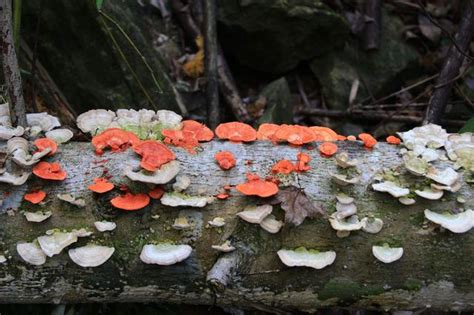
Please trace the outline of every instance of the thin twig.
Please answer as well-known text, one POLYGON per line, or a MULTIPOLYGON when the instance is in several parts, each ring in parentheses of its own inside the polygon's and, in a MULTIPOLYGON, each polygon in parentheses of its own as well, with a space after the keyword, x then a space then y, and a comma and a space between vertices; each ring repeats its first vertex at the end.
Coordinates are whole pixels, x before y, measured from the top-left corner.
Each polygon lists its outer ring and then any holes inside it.
POLYGON ((43 0, 40 0, 39 5, 38 13, 34 38, 33 54, 32 58, 31 73, 31 84, 32 104, 33 110, 36 112, 40 111, 39 110, 36 100, 36 83, 35 78, 36 72, 37 50, 37 45, 38 47, 40 29, 42 12, 43 8, 43 0))
POLYGON ((205 20, 204 27, 205 59, 206 80, 207 78, 206 86, 208 109, 208 123, 211 128, 215 129, 220 122, 219 96, 218 65, 218 54, 217 33, 216 10, 216 0, 206 0, 204 3, 204 14, 205 20))

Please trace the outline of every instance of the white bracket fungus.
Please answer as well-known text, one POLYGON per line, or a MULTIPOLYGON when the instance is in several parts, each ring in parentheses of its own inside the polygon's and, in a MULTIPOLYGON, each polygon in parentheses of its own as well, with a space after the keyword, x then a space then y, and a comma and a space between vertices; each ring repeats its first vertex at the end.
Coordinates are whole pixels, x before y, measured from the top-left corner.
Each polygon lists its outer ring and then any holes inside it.
POLYGON ((133 181, 137 181, 145 183, 158 184, 165 184, 172 180, 179 172, 180 168, 180 163, 175 160, 167 163, 163 165, 158 169, 154 172, 150 172, 142 170, 137 172, 133 171, 134 166, 127 166, 123 174, 133 181))
POLYGON ((60 232, 56 231, 50 235, 46 235, 38 237, 38 242, 41 248, 46 255, 50 257, 60 253, 63 249, 70 245, 78 241, 78 235, 74 232, 60 232))
POLYGON ((336 202, 336 212, 334 213, 335 217, 339 220, 342 220, 353 215, 357 213, 357 208, 354 203, 350 203, 346 204, 339 202, 336 202))
POLYGON ((208 220, 208 224, 213 227, 221 227, 225 225, 226 223, 224 218, 220 217, 216 217, 209 221, 208 220))
POLYGON ((140 259, 147 264, 170 265, 180 262, 188 258, 191 254, 192 250, 191 246, 187 245, 175 245, 167 243, 163 243, 155 245, 153 244, 144 245, 140 255, 140 259))
POLYGON ((439 148, 443 146, 445 142, 448 138, 447 132, 440 126, 433 124, 428 124, 423 126, 415 128, 409 131, 405 132, 400 132, 396 133, 402 138, 404 144, 407 148, 412 149, 416 145, 420 145, 426 147, 435 148, 439 148))
POLYGON ((183 216, 179 216, 181 217, 176 218, 172 226, 175 229, 179 230, 188 229, 192 227, 192 226, 188 221, 187 217, 183 216))
POLYGON ((182 116, 179 115, 172 111, 168 110, 158 110, 156 114, 161 125, 162 124, 165 130, 166 129, 175 129, 177 130, 181 128, 181 126, 182 116))
POLYGON ((457 182, 459 180, 460 176, 455 170, 449 167, 443 170, 440 170, 433 167, 430 167, 426 175, 427 178, 431 179, 440 184, 446 186, 451 186, 457 182))
POLYGON ((443 214, 437 213, 427 209, 424 212, 426 218, 434 223, 438 224, 454 233, 464 233, 468 231, 474 227, 474 211, 470 209, 460 213, 456 214, 448 214, 450 213, 443 214))
POLYGON ((402 256, 404 252, 403 248, 399 247, 390 247, 386 244, 383 246, 372 246, 372 252, 375 257, 380 261, 384 263, 391 263, 400 259, 402 256))
POLYGON ((95 110, 90 110, 78 116, 76 122, 77 126, 81 131, 85 133, 89 133, 94 136, 98 133, 109 127, 109 126, 115 118, 116 116, 114 112, 109 110, 101 109, 97 109, 95 110))
POLYGON ((403 156, 404 164, 405 168, 412 174, 418 176, 425 176, 428 170, 429 165, 427 161, 422 158, 419 158, 412 154, 408 154, 403 156))
POLYGON ((73 132, 68 129, 63 128, 59 129, 56 129, 46 132, 45 135, 47 138, 51 139, 57 143, 58 144, 62 144, 67 142, 72 139, 73 136, 73 132))
POLYGON ((175 192, 171 193, 165 192, 161 198, 160 197, 160 202, 164 205, 174 207, 182 206, 195 207, 205 207, 208 202, 208 198, 206 197, 194 196, 190 196, 175 192))
POLYGON ((49 114, 45 112, 41 112, 39 113, 30 113, 26 115, 27 125, 30 127, 36 127, 36 126, 41 128, 41 131, 46 132, 61 126, 61 124, 58 118, 49 114))
POLYGON ((111 257, 115 250, 115 247, 110 247, 95 245, 90 244, 85 246, 71 249, 67 252, 69 256, 73 262, 82 267, 96 267, 101 265, 107 261, 111 257))
POLYGON ((223 244, 219 245, 212 245, 211 248, 225 253, 234 251, 236 248, 233 246, 231 244, 229 240, 226 240, 223 244))
POLYGON ((11 156, 12 161, 21 167, 27 168, 39 162, 41 158, 45 156, 51 152, 51 148, 47 148, 40 152, 35 153, 32 155, 29 154, 28 146, 28 142, 26 139, 19 137, 15 137, 8 140, 7 145, 7 151, 11 156))
POLYGON ((276 220, 275 216, 274 216, 270 214, 266 217, 260 222, 260 226, 266 231, 272 234, 278 233, 284 224, 282 221, 276 220))
POLYGON ((16 175, 8 172, 4 172, 4 173, 0 175, 0 182, 17 186, 23 185, 28 179, 31 174, 30 172, 24 172, 20 175, 16 175))
POLYGON ((401 204, 406 205, 412 205, 416 203, 416 200, 413 198, 405 197, 402 197, 398 198, 398 200, 401 204))
POLYGON ((113 231, 116 227, 116 223, 107 221, 97 221, 93 223, 95 227, 99 232, 113 231))
POLYGON ((414 193, 421 197, 430 200, 437 200, 442 198, 443 194, 444 194, 442 190, 437 190, 429 188, 425 188, 424 190, 415 190, 414 193))
POLYGON ((185 175, 178 175, 175 182, 172 186, 174 191, 179 192, 181 192, 187 189, 191 183, 191 181, 189 177, 185 175))
POLYGON ((335 157, 337 165, 343 168, 345 168, 354 167, 358 165, 358 160, 354 159, 349 159, 349 156, 347 152, 341 152, 341 153, 336 155, 335 157))
POLYGON ((24 128, 20 126, 16 127, 16 128, 5 126, 0 126, 0 140, 8 140, 13 137, 21 137, 24 133, 24 128))
POLYGON ((368 233, 375 234, 380 232, 384 224, 382 219, 376 218, 372 218, 364 217, 361 221, 363 231, 368 233))
POLYGON ((266 204, 268 205, 263 205, 259 206, 251 205, 244 208, 244 211, 238 212, 237 215, 238 216, 245 221, 251 223, 260 224, 272 211, 273 206, 266 204))
POLYGON ((73 196, 70 194, 57 194, 57 198, 63 201, 67 202, 80 208, 85 207, 85 200, 81 198, 77 198, 73 196))
POLYGON ((36 211, 38 212, 24 212, 25 218, 26 216, 27 221, 32 222, 38 222, 36 223, 42 222, 51 217, 52 213, 51 211, 45 211, 47 212, 40 211, 36 211))
POLYGON ((350 204, 354 202, 354 198, 351 197, 343 193, 340 193, 336 195, 336 198, 339 203, 346 204, 350 204))
POLYGON ((329 217, 329 221, 333 229, 337 231, 350 231, 359 230, 362 228, 362 224, 359 220, 357 215, 353 215, 347 218, 348 219, 341 220, 337 218, 336 213, 334 213, 329 217))
POLYGON ((310 267, 316 269, 321 269, 333 263, 336 257, 336 253, 333 251, 320 252, 312 249, 308 250, 303 247, 301 247, 294 250, 288 250, 282 249, 277 252, 280 259, 285 265, 290 267, 297 266, 310 267))
POLYGON ((376 191, 381 192, 386 192, 396 198, 404 197, 410 193, 410 189, 400 187, 395 183, 391 181, 386 181, 384 182, 372 184, 372 188, 376 191))
POLYGON ((35 265, 41 265, 45 263, 46 261, 46 256, 45 254, 40 247, 37 242, 34 242, 30 243, 18 243, 16 247, 18 253, 23 260, 30 264, 35 265))
POLYGON ((355 184, 359 183, 360 179, 360 177, 358 177, 348 178, 347 175, 330 173, 331 179, 337 184, 342 186, 346 186, 351 184, 355 184))

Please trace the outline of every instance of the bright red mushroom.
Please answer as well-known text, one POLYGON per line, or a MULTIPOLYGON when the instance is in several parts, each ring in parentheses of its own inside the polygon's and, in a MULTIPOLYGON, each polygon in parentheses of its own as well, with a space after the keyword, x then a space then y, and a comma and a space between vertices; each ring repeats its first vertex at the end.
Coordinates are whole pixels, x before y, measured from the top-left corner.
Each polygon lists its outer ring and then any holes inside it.
POLYGON ((104 193, 110 191, 114 188, 114 184, 110 182, 105 178, 96 178, 92 181, 94 181, 94 184, 88 186, 88 189, 94 192, 99 193, 104 193))
POLYGON ((67 173, 61 169, 61 168, 60 164, 56 162, 50 163, 42 161, 41 161, 33 167, 33 173, 38 177, 49 180, 59 180, 57 181, 63 180, 67 177, 67 173))
POLYGON ((148 192, 148 196, 153 199, 160 199, 163 195, 165 191, 161 186, 158 186, 148 192))
POLYGON ((137 195, 128 192, 123 195, 114 198, 110 201, 113 206, 120 209, 129 211, 138 210, 148 205, 150 201, 150 197, 146 194, 142 193, 136 194, 137 195))
POLYGON ((315 140, 314 134, 309 127, 302 126, 296 125, 281 125, 274 135, 277 141, 286 141, 289 143, 296 145, 302 145, 311 142, 315 140))
POLYGON ((308 155, 304 153, 301 152, 297 154, 297 160, 298 160, 296 164, 296 171, 301 172, 307 171, 311 169, 311 167, 307 165, 311 160, 311 157, 308 155))
POLYGON ((193 132, 197 141, 201 142, 205 142, 210 141, 213 139, 214 135, 213 131, 203 124, 193 120, 186 120, 182 122, 183 125, 182 130, 184 131, 188 131, 193 132))
POLYGON ((371 135, 367 133, 360 133, 358 137, 364 142, 364 146, 367 148, 373 148, 377 143, 376 139, 371 135))
POLYGON ((335 143, 331 142, 324 142, 319 146, 319 150, 323 155, 328 156, 328 157, 333 155, 338 151, 338 147, 335 143))
POLYGON ((401 141, 398 137, 391 135, 387 137, 386 140, 389 144, 398 145, 402 142, 401 141))
POLYGON ((285 174, 289 174, 294 171, 295 171, 295 167, 293 163, 291 161, 284 159, 279 161, 271 168, 272 173, 285 174))
POLYGON ((236 161, 234 156, 231 152, 227 151, 221 151, 215 154, 215 159, 218 163, 221 169, 226 170, 228 170, 232 168, 236 165, 236 161))
POLYGON ((260 140, 265 140, 276 141, 275 133, 279 130, 280 126, 276 124, 266 123, 262 123, 259 127, 257 131, 257 139, 260 140))
POLYGON ((142 157, 141 163, 140 164, 143 169, 150 171, 155 171, 159 168, 164 164, 170 162, 176 158, 174 153, 163 144, 157 141, 153 140, 147 140, 133 147, 133 150, 142 157))
POLYGON ((125 150, 130 146, 134 146, 140 143, 139 139, 134 133, 117 128, 109 128, 100 134, 92 138, 92 143, 94 146, 97 154, 102 154, 105 148, 110 147, 113 152, 125 150))
POLYGON ((45 199, 46 195, 46 193, 45 192, 41 190, 36 190, 38 191, 33 191, 24 195, 24 199, 34 204, 37 204, 41 202, 45 199))
POLYGON ((315 141, 335 141, 339 140, 338 138, 338 134, 333 130, 327 127, 317 126, 311 126, 313 127, 309 127, 312 131, 315 137, 315 141))
POLYGON ((256 130, 251 126, 247 124, 239 122, 229 122, 227 123, 223 123, 217 126, 215 132, 217 136, 221 139, 227 139, 234 142, 251 142, 256 140, 257 134, 256 130))
POLYGON ((48 156, 50 156, 54 155, 57 150, 57 146, 56 142, 51 139, 47 138, 39 138, 34 141, 35 146, 37 147, 39 152, 41 152, 48 148, 52 149, 51 150, 49 154, 48 152, 48 156))
POLYGON ((236 186, 237 191, 245 195, 252 195, 262 197, 269 197, 275 195, 278 191, 278 186, 274 183, 269 181, 263 180, 257 175, 253 174, 247 174, 247 182, 240 184, 236 186))

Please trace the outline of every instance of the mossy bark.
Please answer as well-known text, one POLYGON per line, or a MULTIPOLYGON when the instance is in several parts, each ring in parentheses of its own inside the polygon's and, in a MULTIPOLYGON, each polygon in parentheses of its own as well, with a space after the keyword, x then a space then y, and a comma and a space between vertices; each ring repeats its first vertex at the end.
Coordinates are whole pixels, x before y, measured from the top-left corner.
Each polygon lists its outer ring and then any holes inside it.
MULTIPOLYGON (((8 256, 8 261, 0 266, 0 302, 6 303, 147 302, 165 302, 230 306, 278 312, 300 310, 307 311, 331 306, 385 310, 430 308, 448 310, 474 310, 474 270, 471 265, 474 258, 474 233, 456 234, 423 228, 423 209, 439 210, 459 207, 455 200, 460 194, 467 202, 464 207, 474 207, 474 190, 465 183, 460 192, 439 201, 419 201, 413 206, 403 206, 388 195, 373 192, 369 186, 373 173, 384 167, 395 167, 401 163, 397 147, 379 143, 374 150, 366 150, 358 143, 350 142, 338 144, 340 148, 361 161, 362 184, 340 189, 331 182, 328 172, 340 172, 333 159, 321 157, 317 151, 259 142, 247 144, 213 141, 202 146, 203 150, 192 156, 179 148, 175 150, 181 165, 181 173, 190 177, 192 183, 186 192, 192 195, 214 195, 222 191, 224 185, 234 185, 245 181, 245 173, 252 172, 266 177, 275 161, 282 159, 296 160, 296 155, 301 149, 312 157, 311 170, 282 180, 303 187, 310 198, 322 204, 331 213, 334 209, 334 195, 341 189, 355 198, 360 218, 371 214, 385 221, 384 230, 375 235, 358 231, 343 239, 338 238, 325 218, 307 220, 298 227, 287 225, 277 234, 269 234, 258 226, 240 221, 234 215, 246 205, 262 201, 232 191, 230 199, 216 201, 202 209, 182 209, 166 207, 156 201, 142 210, 129 212, 113 209, 108 201, 114 193, 97 196, 86 190, 93 178, 103 175, 105 169, 115 184, 130 184, 122 175, 124 166, 136 157, 132 151, 95 156, 89 143, 71 143, 63 146, 52 160, 59 160, 69 176, 64 182, 47 182, 32 177, 25 185, 18 187, 0 185, 0 193, 4 194, 3 213, 0 222, 0 252, 8 256), (68 229, 84 227, 94 230, 92 222, 106 218, 117 223, 117 229, 110 233, 94 232, 93 236, 81 239, 70 247, 79 246, 91 241, 116 247, 116 251, 109 261, 97 268, 82 268, 72 263, 65 251, 51 258, 42 266, 31 266, 21 260, 14 248, 18 242, 32 240, 53 228, 68 229), (181 263, 171 266, 146 265, 138 259, 143 244, 154 241, 167 241, 190 244, 193 248, 192 256, 181 263), (281 248, 295 248, 300 246, 322 250, 334 250, 337 254, 336 263, 322 270, 284 267, 275 252, 281 248), (233 270, 225 289, 215 292, 206 280, 207 274, 222 254, 209 248, 229 238, 245 261, 233 270), (377 261, 371 254, 371 246, 385 242, 405 247, 405 255, 398 261, 387 265, 377 261), (220 150, 232 151, 237 159, 237 166, 229 171, 222 171, 214 161, 213 155, 220 150), (53 212, 52 217, 43 223, 28 223, 20 211, 47 209, 53 212), (42 188, 48 195, 45 205, 29 205, 21 199, 28 190, 42 188), (60 201, 54 196, 58 193, 70 193, 86 200, 87 206, 81 209, 60 201), (171 226, 180 213, 193 218, 195 224, 191 230, 176 231, 171 226), (228 223, 222 228, 208 228, 206 222, 217 216, 224 217, 228 223)), ((285 215, 277 205, 272 212, 280 219, 285 215)), ((135 191, 147 189, 143 184, 129 185, 135 191)), ((406 175, 407 182, 418 180, 406 175)))

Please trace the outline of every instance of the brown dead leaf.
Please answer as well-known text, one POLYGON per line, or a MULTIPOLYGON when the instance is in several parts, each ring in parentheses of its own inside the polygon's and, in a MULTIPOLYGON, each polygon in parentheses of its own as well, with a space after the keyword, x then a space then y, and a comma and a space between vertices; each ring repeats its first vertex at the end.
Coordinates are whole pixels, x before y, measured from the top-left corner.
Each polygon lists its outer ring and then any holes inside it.
POLYGON ((300 225, 306 218, 314 218, 320 215, 324 216, 326 213, 322 206, 317 204, 310 200, 306 194, 303 189, 293 186, 291 186, 280 190, 274 198, 274 204, 281 203, 281 207, 285 212, 285 222, 290 223, 296 226, 300 225))

